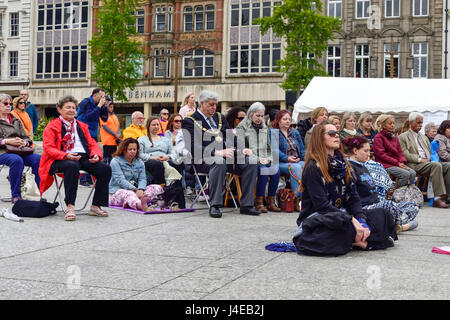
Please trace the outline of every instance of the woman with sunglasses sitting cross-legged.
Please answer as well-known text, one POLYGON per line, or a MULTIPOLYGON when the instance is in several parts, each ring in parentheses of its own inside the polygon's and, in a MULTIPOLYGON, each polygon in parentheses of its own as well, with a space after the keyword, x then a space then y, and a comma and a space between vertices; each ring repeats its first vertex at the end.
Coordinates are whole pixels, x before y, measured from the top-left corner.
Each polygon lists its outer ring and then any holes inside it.
POLYGON ((348 160, 344 158, 344 151, 336 127, 327 120, 313 128, 310 144, 307 149, 301 184, 302 196, 302 209, 297 220, 298 228, 293 240, 298 253, 310 255, 342 255, 354 248, 365 250, 383 249, 394 246, 395 226, 392 216, 384 209, 363 210, 348 160))

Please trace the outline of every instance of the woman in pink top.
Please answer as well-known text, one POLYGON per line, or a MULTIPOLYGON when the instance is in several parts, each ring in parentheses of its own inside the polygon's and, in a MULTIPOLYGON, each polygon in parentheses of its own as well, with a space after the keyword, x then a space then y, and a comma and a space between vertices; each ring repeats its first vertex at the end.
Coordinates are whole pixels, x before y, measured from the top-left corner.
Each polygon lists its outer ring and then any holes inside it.
POLYGON ((391 115, 384 114, 379 116, 375 124, 380 132, 375 136, 372 147, 374 152, 375 160, 383 165, 387 172, 396 178, 399 178, 398 188, 408 185, 413 184, 416 177, 416 172, 406 165, 407 161, 402 151, 398 138, 395 134, 395 118, 391 115))
POLYGON ((183 106, 179 111, 183 119, 188 115, 189 115, 196 111, 195 96, 195 94, 193 93, 189 93, 185 98, 183 102, 183 106))

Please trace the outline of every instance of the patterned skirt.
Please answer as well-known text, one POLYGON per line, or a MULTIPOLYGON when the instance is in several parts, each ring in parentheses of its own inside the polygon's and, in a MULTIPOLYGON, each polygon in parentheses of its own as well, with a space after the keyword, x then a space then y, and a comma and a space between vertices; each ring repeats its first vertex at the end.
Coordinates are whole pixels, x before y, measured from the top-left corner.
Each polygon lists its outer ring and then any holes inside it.
MULTIPOLYGON (((109 204, 115 206, 120 206, 124 208, 129 208, 137 210, 141 210, 142 208, 141 201, 138 197, 134 191, 130 190, 121 189, 112 194, 110 194, 109 199, 109 204)), ((144 192, 148 197, 148 203, 151 203, 153 199, 164 193, 164 189, 159 185, 155 184, 151 184, 146 187, 144 192)))
POLYGON ((380 199, 380 202, 369 205, 363 207, 363 209, 369 209, 382 208, 388 211, 394 218, 395 224, 400 225, 407 224, 415 219, 419 211, 419 206, 415 203, 410 201, 402 202, 397 203, 390 200, 380 199))

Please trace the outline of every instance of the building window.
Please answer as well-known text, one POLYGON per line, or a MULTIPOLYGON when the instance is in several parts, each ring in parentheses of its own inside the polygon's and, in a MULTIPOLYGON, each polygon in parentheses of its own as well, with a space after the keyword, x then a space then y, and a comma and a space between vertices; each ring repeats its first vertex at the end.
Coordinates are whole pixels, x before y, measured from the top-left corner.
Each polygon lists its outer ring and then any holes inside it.
POLYGON ((171 67, 171 59, 170 57, 171 51, 170 49, 164 50, 166 49, 156 49, 154 52, 155 57, 154 62, 154 77, 157 78, 170 77, 171 67))
POLYGON ((341 18, 342 16, 342 0, 329 0, 328 3, 328 16, 337 18, 341 18))
POLYGON ((400 17, 400 0, 385 0, 385 17, 400 17))
POLYGON ((413 0, 413 16, 428 16, 428 0, 413 0))
POLYGON ((171 32, 172 30, 173 6, 161 6, 160 7, 156 7, 156 15, 155 20, 156 18, 155 24, 157 33, 158 32, 171 32))
POLYGON ((183 77, 210 77, 214 76, 214 53, 208 50, 204 50, 200 49, 201 50, 196 50, 187 52, 183 58, 183 77), (192 58, 195 63, 194 69, 189 69, 189 62, 192 58))
POLYGON ((356 0, 356 18, 369 18, 369 12, 368 8, 370 7, 370 0, 356 0))
POLYGON ((15 13, 10 13, 10 37, 18 37, 19 35, 19 13, 17 12, 13 12, 15 13))
POLYGON ((17 77, 18 75, 18 51, 10 51, 9 54, 9 76, 12 77, 17 77))
POLYGON ((63 2, 59 0, 49 0, 45 1, 39 1, 37 13, 36 52, 36 68, 35 79, 72 79, 87 78, 88 34, 88 1, 83 1, 63 2))
POLYGON ((281 39, 277 37, 269 30, 265 35, 261 35, 255 20, 260 17, 271 16, 272 8, 278 5, 281 1, 268 1, 263 0, 253 2, 251 8, 249 3, 231 4, 230 38, 229 69, 230 74, 244 74, 267 73, 278 72, 278 67, 276 63, 281 57, 281 39))
POLYGON ((196 12, 194 13, 195 19, 195 29, 196 31, 203 30, 204 28, 204 18, 203 7, 201 6, 196 6, 194 10, 196 12))
POLYGON ((193 31, 193 18, 192 7, 185 7, 184 10, 184 31, 193 31))
POLYGON ((327 64, 328 74, 333 77, 340 77, 341 73, 341 50, 340 46, 330 46, 328 47, 327 56, 327 64))
POLYGON ((136 18, 135 26, 134 24, 137 33, 141 34, 145 33, 145 10, 137 10, 137 12, 132 12, 133 16, 134 14, 136 18))
POLYGON ((215 24, 215 20, 214 11, 215 13, 214 5, 208 5, 205 7, 206 23, 206 30, 214 30, 215 24))
POLYGON ((428 52, 428 47, 427 43, 415 43, 412 45, 412 49, 414 60, 414 67, 412 71, 412 77, 415 78, 427 78, 427 74, 428 52))
MULTIPOLYGON (((389 78, 390 77, 391 65, 391 53, 390 55, 391 48, 391 44, 385 44, 384 47, 384 60, 385 78, 389 78)), ((393 50, 393 77, 398 79, 399 75, 399 66, 398 61, 399 63, 399 43, 394 43, 393 50)))
POLYGON ((369 76, 370 60, 370 47, 367 43, 367 45, 356 45, 355 48, 355 71, 354 76, 358 78, 368 78, 369 76))

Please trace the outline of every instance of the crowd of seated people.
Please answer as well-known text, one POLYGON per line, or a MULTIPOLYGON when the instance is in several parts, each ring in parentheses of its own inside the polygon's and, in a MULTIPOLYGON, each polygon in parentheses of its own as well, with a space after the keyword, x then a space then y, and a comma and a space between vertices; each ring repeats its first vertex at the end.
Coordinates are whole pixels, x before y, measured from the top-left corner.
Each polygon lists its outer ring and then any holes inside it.
POLYGON ((31 167, 42 195, 53 183, 54 174, 64 174, 65 201, 67 206, 64 219, 71 221, 76 220, 75 207, 80 170, 86 171, 96 179, 95 192, 89 212, 92 216, 106 217, 109 213, 103 209, 111 205, 147 211, 150 198, 163 193, 168 170, 175 170, 181 177, 183 188, 200 189, 190 170, 194 165, 197 172, 207 174, 208 182, 209 215, 214 218, 222 218, 223 195, 227 174, 235 174, 240 181, 242 193, 239 203, 241 214, 256 216, 269 211, 281 212, 276 194, 283 176, 294 193, 294 208, 299 214, 296 244, 301 251, 312 253, 315 249, 304 244, 305 239, 314 235, 305 233, 301 226, 307 223, 322 223, 323 214, 334 220, 339 212, 345 212, 346 236, 353 239, 349 246, 361 249, 375 249, 391 247, 398 232, 412 230, 417 227, 418 206, 413 202, 398 203, 385 199, 385 193, 381 192, 375 175, 382 175, 385 180, 397 180, 396 188, 412 186, 420 177, 427 177, 434 194, 433 208, 448 208, 450 203, 450 121, 446 120, 438 125, 427 125, 424 136, 421 132, 425 115, 411 111, 401 130, 396 132, 396 117, 390 114, 381 114, 373 125, 373 115, 367 111, 358 118, 355 113, 345 112, 342 118, 336 115, 328 116, 328 110, 322 107, 316 108, 307 119, 298 121, 296 129, 290 111, 267 109, 262 102, 254 102, 249 108, 233 107, 224 114, 217 109, 220 99, 215 92, 204 90, 197 97, 192 92, 186 97, 182 112, 169 115, 168 109, 162 109, 158 117, 145 118, 138 110, 131 115, 132 124, 121 133, 110 97, 100 108, 108 106, 110 122, 99 118, 101 133, 111 135, 110 143, 105 143, 103 152, 87 124, 76 118, 78 103, 74 97, 66 96, 59 100, 56 107, 59 117, 51 121, 43 132, 43 155, 34 154, 30 123, 23 108, 24 100, 0 93, 0 164, 10 167, 9 177, 13 202, 20 200, 20 179, 25 165, 31 167), (28 154, 10 151, 11 147, 31 149, 28 154))

